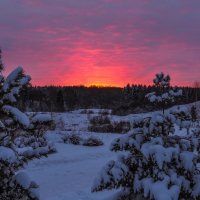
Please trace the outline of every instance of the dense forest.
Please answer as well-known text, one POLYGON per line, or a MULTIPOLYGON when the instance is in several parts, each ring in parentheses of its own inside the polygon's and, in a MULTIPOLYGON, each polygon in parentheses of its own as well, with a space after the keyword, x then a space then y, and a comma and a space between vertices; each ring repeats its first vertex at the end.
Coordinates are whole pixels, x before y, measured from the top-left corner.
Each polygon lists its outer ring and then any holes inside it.
MULTIPOLYGON (((112 109, 114 114, 124 114, 131 113, 144 112, 159 109, 159 106, 150 104, 145 96, 146 94, 155 90, 154 86, 137 85, 133 85, 127 84, 127 86, 123 88, 115 87, 101 87, 93 86, 89 87, 79 86, 72 86, 58 87, 54 86, 36 87, 30 87, 22 93, 22 98, 18 105, 20 109, 28 111, 37 111, 62 112, 71 110, 76 109, 96 108, 100 108, 104 109, 108 108, 112 109)), ((175 104, 179 104, 190 103, 195 101, 200 100, 200 87, 178 87, 183 90, 183 95, 180 99, 176 100, 176 103, 171 103, 166 106, 171 106, 175 104)))

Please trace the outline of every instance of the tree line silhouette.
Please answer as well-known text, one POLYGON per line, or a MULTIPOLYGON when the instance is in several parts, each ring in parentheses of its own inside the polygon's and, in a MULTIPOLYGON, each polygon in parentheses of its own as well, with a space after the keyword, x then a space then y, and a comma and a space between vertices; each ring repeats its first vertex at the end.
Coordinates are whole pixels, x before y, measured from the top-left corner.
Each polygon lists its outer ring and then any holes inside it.
MULTIPOLYGON (((156 90, 155 86, 138 85, 134 84, 134 85, 127 84, 127 86, 123 88, 115 87, 101 87, 93 86, 89 87, 81 86, 66 86, 62 87, 54 86, 34 87, 30 87, 22 93, 22 97, 18 105, 21 109, 28 111, 56 112, 60 112, 69 111, 75 109, 87 109, 91 108, 112 109, 114 114, 124 114, 150 111, 160 109, 157 105, 151 105, 145 96, 149 93, 156 90)), ((180 87, 177 89, 182 89, 184 95, 175 102, 172 102, 169 106, 177 104, 182 104, 189 103, 200 100, 200 87, 180 87)))

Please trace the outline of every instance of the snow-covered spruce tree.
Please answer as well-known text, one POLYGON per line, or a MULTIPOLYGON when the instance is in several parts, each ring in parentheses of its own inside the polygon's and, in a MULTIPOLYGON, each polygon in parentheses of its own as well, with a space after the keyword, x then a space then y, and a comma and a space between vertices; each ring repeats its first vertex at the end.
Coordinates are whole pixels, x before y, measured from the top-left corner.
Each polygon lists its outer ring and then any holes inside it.
POLYGON ((24 113, 17 109, 14 105, 16 103, 20 93, 22 89, 28 85, 31 77, 24 74, 23 70, 20 66, 14 70, 5 78, 1 73, 3 69, 2 65, 0 65, 0 128, 0 199, 4 200, 19 199, 27 200, 30 199, 37 199, 37 186, 34 182, 30 181, 29 177, 25 174, 23 172, 15 173, 18 167, 23 164, 23 160, 17 153, 13 148, 13 141, 16 136, 16 131, 20 129, 21 130, 25 130, 29 128, 30 122, 28 117, 24 113))
POLYGON ((127 154, 119 157, 117 161, 111 161, 104 167, 95 180, 92 190, 94 192, 106 189, 121 188, 121 192, 118 193, 116 199, 121 200, 144 199, 166 200, 191 199, 191 200, 200 198, 200 174, 197 165, 198 156, 195 152, 199 150, 200 147, 199 140, 190 136, 184 137, 175 136, 173 127, 174 117, 170 114, 167 116, 161 115, 157 115, 147 118, 135 120, 135 128, 126 135, 115 140, 111 145, 111 151, 127 151, 127 154), (165 131, 163 132, 161 124, 165 122, 165 131))
POLYGON ((176 97, 182 96, 182 90, 178 89, 179 88, 174 88, 170 87, 170 81, 171 79, 169 75, 166 75, 165 77, 164 73, 161 72, 160 74, 156 74, 156 76, 154 80, 153 80, 156 90, 157 91, 147 94, 146 96, 149 100, 150 102, 155 103, 161 106, 162 108, 163 113, 164 115, 165 108, 167 104, 174 101, 176 97))

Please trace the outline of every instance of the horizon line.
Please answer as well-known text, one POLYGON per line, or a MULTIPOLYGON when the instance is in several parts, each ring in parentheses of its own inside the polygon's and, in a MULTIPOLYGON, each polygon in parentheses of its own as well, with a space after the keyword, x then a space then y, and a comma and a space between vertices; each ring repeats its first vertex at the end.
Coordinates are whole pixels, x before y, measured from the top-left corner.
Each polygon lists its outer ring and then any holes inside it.
MULTIPOLYGON (((75 85, 35 85, 31 84, 32 87, 78 87, 93 88, 91 87, 100 88, 122 88, 122 89, 126 87, 129 84, 130 86, 134 85, 141 86, 152 87, 155 85, 151 84, 134 84, 127 83, 127 84, 123 86, 111 85, 94 85, 96 84, 88 85, 81 84, 75 85)), ((177 87, 184 88, 188 87, 191 88, 195 88, 195 86, 191 85, 185 85, 187 86, 179 85, 171 85, 171 87, 177 87)))

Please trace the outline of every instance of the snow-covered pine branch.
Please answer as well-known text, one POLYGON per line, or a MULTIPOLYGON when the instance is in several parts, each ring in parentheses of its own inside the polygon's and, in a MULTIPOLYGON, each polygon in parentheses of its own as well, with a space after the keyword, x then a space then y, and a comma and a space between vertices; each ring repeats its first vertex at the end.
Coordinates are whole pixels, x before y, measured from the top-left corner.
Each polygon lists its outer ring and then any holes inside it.
POLYGON ((28 116, 15 107, 7 105, 4 105, 2 108, 3 112, 9 115, 17 122, 25 128, 29 128, 30 124, 30 120, 29 120, 28 116))
POLYGON ((31 77, 27 75, 25 75, 22 67, 18 67, 10 73, 4 81, 3 84, 1 91, 0 91, 2 98, 1 100, 3 101, 2 103, 12 104, 17 102, 17 98, 19 97, 20 93, 24 87, 28 85, 31 79, 31 77))
POLYGON ((23 172, 18 172, 17 174, 15 173, 16 169, 18 166, 23 164, 23 161, 19 159, 15 152, 10 148, 6 147, 0 146, 0 195, 0 199, 5 200, 16 199, 37 200, 39 199, 38 189, 38 185, 35 182, 31 181, 29 177, 23 172))

